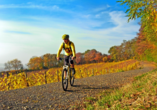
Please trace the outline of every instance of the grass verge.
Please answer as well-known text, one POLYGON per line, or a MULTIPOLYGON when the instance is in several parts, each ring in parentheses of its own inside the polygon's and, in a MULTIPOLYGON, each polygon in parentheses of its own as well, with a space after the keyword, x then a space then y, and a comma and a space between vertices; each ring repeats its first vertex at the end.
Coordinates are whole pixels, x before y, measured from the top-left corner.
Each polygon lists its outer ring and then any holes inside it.
POLYGON ((71 108, 71 109, 76 110, 80 109, 85 110, 156 110, 157 108, 157 69, 154 69, 154 70, 141 75, 134 78, 135 79, 133 82, 126 85, 118 89, 114 89, 109 92, 106 91, 100 94, 95 97, 87 97, 85 101, 82 103, 76 106, 71 108))

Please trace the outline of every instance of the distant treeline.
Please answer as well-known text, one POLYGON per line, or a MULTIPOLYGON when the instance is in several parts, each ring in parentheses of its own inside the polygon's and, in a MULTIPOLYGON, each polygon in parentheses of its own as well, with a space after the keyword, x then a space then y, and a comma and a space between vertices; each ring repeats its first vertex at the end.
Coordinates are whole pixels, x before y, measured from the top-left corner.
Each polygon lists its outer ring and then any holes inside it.
POLYGON ((137 46, 136 48, 137 38, 137 37, 131 40, 125 41, 127 40, 123 40, 123 44, 122 42, 121 45, 117 46, 113 46, 109 49, 108 53, 110 54, 113 61, 119 61, 131 59, 136 59, 138 56, 136 50, 137 46))
MULTIPOLYGON (((5 70, 7 70, 6 72, 18 73, 24 71, 28 71, 37 70, 53 68, 59 67, 63 66, 64 62, 64 60, 60 61, 57 61, 56 58, 56 54, 52 54, 49 53, 45 54, 39 57, 35 56, 32 57, 26 65, 28 66, 28 69, 24 69, 22 64, 20 60, 16 59, 15 59, 4 64, 5 66, 5 70)), ((92 63, 101 62, 107 62, 112 61, 110 55, 105 54, 101 54, 103 53, 97 51, 96 49, 91 49, 93 50, 88 50, 83 53, 76 53, 76 59, 74 60, 75 64, 79 65, 82 64, 92 63)), ((64 58, 64 55, 62 54, 59 56, 62 58, 64 58)), ((1 73, 3 73, 2 71, 1 73)))

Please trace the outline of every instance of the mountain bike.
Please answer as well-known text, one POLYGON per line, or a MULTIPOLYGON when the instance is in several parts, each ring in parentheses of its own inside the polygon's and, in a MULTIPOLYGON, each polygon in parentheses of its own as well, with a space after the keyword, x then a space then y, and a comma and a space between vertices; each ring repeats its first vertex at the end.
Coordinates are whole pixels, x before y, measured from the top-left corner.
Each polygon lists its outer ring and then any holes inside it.
MULTIPOLYGON (((66 66, 64 62, 64 64, 62 72, 62 87, 64 91, 66 91, 68 87, 68 79, 70 79, 70 85, 73 86, 74 84, 74 80, 75 78, 70 67, 70 61, 69 59, 69 64, 67 65, 66 66), (65 73, 65 74, 64 75, 64 73, 65 73), (69 76, 70 76, 70 77, 69 78, 69 76)), ((59 59, 62 60, 62 58, 59 59)))

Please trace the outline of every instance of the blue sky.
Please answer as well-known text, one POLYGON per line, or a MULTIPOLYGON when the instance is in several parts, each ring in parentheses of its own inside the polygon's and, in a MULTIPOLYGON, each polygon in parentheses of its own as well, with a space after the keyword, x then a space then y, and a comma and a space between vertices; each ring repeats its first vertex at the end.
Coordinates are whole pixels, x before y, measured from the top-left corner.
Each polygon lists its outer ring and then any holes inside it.
POLYGON ((76 48, 76 52, 83 52, 89 49, 95 49, 103 53, 108 54, 109 47, 116 45, 120 45, 123 40, 129 40, 135 37, 140 27, 137 23, 141 20, 132 21, 127 24, 127 19, 125 12, 126 9, 114 0, 52 0, 0 0, 0 45, 1 49, 0 56, 0 63, 2 64, 8 61, 12 60, 16 58, 22 61, 23 64, 27 64, 32 56, 40 56, 44 54, 49 53, 53 54, 57 53, 59 47, 62 42, 61 36, 64 34, 70 34, 70 40, 74 43, 76 48))

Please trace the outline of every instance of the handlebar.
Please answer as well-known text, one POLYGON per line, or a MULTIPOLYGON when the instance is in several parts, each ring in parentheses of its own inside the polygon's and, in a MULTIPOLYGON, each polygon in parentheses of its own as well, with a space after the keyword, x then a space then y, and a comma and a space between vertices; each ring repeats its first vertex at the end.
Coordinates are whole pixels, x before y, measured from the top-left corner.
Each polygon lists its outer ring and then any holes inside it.
POLYGON ((63 58, 59 58, 60 62, 62 59, 63 58))
MULTIPOLYGON (((63 58, 59 58, 60 61, 64 59, 63 58)), ((74 60, 76 58, 75 56, 74 60)), ((70 57, 72 57, 71 55, 70 57)))

